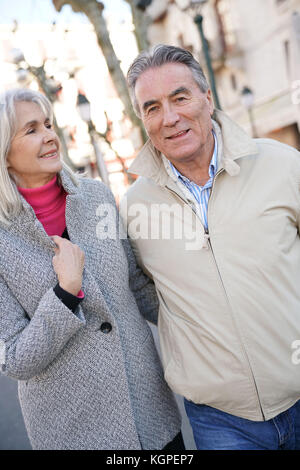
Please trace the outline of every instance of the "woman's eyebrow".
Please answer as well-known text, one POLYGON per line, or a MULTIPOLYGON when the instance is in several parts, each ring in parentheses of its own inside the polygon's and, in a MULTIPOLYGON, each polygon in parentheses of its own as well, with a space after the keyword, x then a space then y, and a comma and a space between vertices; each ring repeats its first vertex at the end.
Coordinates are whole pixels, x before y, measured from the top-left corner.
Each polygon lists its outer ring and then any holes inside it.
MULTIPOLYGON (((37 125, 38 123, 38 121, 36 120, 32 120, 30 121, 29 121, 23 126, 21 130, 24 130, 29 127, 33 125, 37 125)), ((48 117, 46 117, 44 121, 44 123, 49 122, 50 122, 50 118, 48 117)))
POLYGON ((30 121, 29 121, 23 126, 21 130, 23 130, 32 125, 36 125, 37 124, 37 120, 32 120, 30 121))

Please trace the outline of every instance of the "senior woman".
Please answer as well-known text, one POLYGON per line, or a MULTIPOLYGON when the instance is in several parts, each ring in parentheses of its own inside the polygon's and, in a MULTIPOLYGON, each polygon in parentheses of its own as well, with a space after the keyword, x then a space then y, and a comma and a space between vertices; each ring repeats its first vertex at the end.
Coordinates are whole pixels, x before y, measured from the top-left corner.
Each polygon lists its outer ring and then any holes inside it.
MULTIPOLYGON (((127 240, 122 240, 118 237, 99 237, 99 207, 115 208, 114 198, 108 188, 100 182, 75 175, 60 159, 59 140, 52 127, 52 112, 50 103, 41 93, 23 89, 6 91, 0 98, 0 339, 5 345, 6 354, 2 372, 18 381, 19 398, 26 427, 33 449, 147 449, 182 448, 180 429, 180 418, 174 397, 166 385, 149 326, 144 318, 155 322, 158 304, 153 284, 138 268, 127 240)), ((117 219, 110 218, 110 224, 117 224, 117 219)))

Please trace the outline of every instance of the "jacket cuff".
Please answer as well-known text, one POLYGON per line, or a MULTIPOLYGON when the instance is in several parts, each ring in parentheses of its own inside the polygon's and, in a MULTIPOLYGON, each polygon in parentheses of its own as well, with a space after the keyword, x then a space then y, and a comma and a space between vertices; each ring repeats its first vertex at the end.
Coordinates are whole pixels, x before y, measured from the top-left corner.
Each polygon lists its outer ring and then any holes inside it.
POLYGON ((60 287, 59 283, 57 283, 53 290, 57 297, 63 302, 66 307, 70 309, 74 314, 78 306, 83 299, 84 295, 82 291, 80 291, 79 296, 75 296, 72 294, 66 291, 60 287))

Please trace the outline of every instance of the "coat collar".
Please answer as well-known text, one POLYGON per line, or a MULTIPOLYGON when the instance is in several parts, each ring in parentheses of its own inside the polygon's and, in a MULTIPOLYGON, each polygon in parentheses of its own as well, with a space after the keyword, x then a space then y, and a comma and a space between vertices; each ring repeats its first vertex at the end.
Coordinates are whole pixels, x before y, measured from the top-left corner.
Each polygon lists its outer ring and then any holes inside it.
MULTIPOLYGON (((51 238, 47 236, 42 225, 36 216, 32 207, 25 199, 22 195, 20 195, 23 208, 19 214, 11 218, 11 222, 9 225, 1 227, 5 230, 14 233, 18 233, 23 235, 25 234, 35 236, 40 236, 42 243, 53 248, 55 245, 51 238)), ((62 185, 70 198, 77 200, 80 195, 79 186, 75 184, 69 174, 64 170, 58 173, 58 177, 59 177, 62 185)))
MULTIPOLYGON (((241 127, 233 121, 223 111, 215 110, 213 119, 217 124, 215 128, 219 146, 222 150, 219 154, 218 170, 224 169, 229 175, 234 176, 239 173, 239 166, 235 160, 251 154, 256 154, 258 151, 257 145, 253 139, 249 137, 241 127)), ((164 186, 169 181, 169 177, 164 167, 160 152, 155 148, 150 140, 148 140, 129 168, 129 172, 140 176, 144 176, 153 179, 155 183, 164 186)))
POLYGON ((75 179, 77 180, 77 184, 75 184, 75 183, 67 172, 63 169, 59 174, 60 180, 61 178, 61 183, 65 191, 70 195, 75 195, 78 193, 79 187, 79 182, 77 177, 75 174, 75 179))
MULTIPOLYGON (((78 185, 75 184, 69 174, 63 169, 57 174, 57 177, 62 186, 68 195, 76 195, 78 191, 78 185)), ((28 211, 28 208, 31 212, 35 213, 34 212, 32 208, 22 195, 21 194, 21 198, 22 204, 24 209, 28 211)))

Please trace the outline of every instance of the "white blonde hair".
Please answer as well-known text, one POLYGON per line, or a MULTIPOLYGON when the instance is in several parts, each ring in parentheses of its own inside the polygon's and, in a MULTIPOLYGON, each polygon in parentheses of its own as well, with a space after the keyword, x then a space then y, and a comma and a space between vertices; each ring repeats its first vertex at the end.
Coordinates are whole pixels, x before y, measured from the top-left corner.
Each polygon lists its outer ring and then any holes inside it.
MULTIPOLYGON (((7 158, 11 143, 17 131, 16 124, 16 118, 15 103, 20 102, 32 102, 38 105, 46 116, 52 121, 53 117, 52 105, 46 96, 36 91, 18 88, 6 91, 0 95, 0 222, 6 224, 10 222, 11 218, 19 214, 22 209, 22 204, 20 194, 12 177, 8 172, 7 163, 7 158)), ((63 168, 70 176, 75 184, 78 185, 77 178, 70 168, 62 161, 63 168)))

